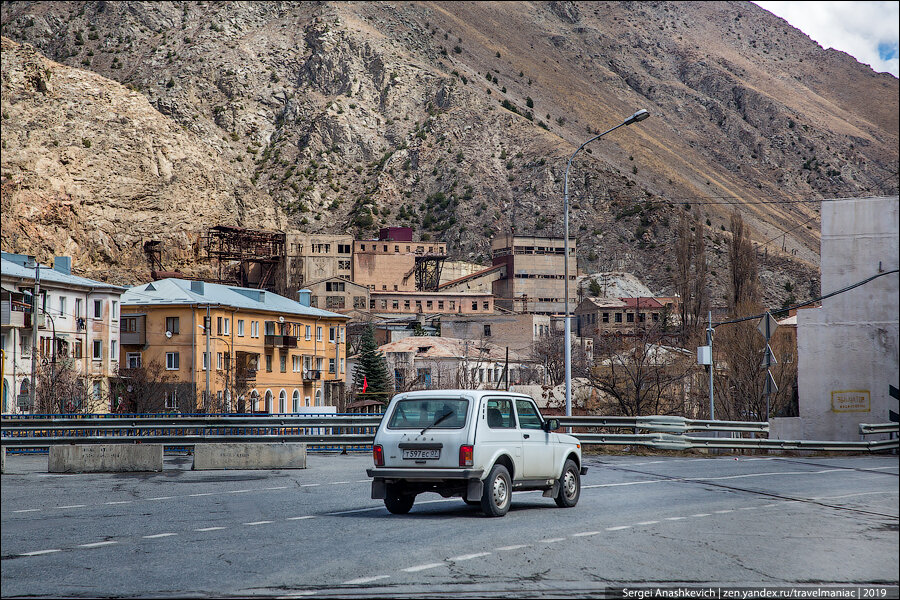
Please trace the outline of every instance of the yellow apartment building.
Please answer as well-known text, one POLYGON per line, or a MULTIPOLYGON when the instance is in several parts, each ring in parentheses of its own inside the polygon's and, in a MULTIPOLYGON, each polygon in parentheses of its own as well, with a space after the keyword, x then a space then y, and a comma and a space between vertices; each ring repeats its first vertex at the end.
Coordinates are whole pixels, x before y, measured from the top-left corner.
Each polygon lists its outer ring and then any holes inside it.
POLYGON ((165 408, 173 411, 294 413, 311 411, 307 408, 335 404, 346 379, 346 316, 309 306, 309 293, 302 293, 297 301, 267 291, 172 278, 131 287, 122 297, 121 336, 121 365, 127 369, 143 368, 152 373, 150 365, 156 363, 164 378, 165 408))

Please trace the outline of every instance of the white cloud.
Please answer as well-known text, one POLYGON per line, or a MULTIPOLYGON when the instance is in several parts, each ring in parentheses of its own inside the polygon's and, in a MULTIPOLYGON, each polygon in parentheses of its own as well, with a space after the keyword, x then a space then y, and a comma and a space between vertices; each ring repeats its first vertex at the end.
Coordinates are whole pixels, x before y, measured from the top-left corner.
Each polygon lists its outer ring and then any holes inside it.
POLYGON ((789 22, 793 26, 801 30, 825 48, 832 48, 846 52, 862 63, 870 65, 876 72, 888 72, 898 77, 898 39, 900 35, 900 3, 893 1, 838 1, 816 2, 790 1, 757 1, 756 4, 789 22))

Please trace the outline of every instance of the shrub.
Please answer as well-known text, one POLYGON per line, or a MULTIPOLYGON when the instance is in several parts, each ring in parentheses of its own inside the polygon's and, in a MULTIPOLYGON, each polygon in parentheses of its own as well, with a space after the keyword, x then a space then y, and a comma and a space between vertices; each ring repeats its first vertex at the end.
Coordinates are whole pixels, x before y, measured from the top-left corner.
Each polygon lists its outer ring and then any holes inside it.
POLYGON ((82 138, 82 143, 84 148, 91 148, 92 144, 91 140, 88 138, 82 138))

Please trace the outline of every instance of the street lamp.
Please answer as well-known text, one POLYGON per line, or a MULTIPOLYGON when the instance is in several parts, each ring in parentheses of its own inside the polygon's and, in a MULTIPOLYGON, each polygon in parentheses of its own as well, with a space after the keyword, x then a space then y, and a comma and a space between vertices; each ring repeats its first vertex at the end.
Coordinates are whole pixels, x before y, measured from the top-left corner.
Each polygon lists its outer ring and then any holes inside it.
POLYGON ((569 305, 569 202, 568 180, 569 172, 573 160, 580 150, 589 143, 617 129, 643 120, 651 115, 646 109, 640 109, 620 124, 589 139, 579 146, 569 159, 567 165, 565 173, 564 198, 564 280, 565 305, 564 344, 566 416, 571 416, 571 327, 569 305))
MULTIPOLYGON (((227 339, 222 337, 210 335, 209 328, 198 324, 198 328, 202 329, 206 335, 206 399, 207 405, 212 404, 210 388, 210 373, 212 369, 212 356, 210 350, 210 340, 215 339, 223 342, 227 345, 229 353, 229 358, 226 365, 226 381, 225 390, 227 394, 231 383, 231 361, 234 359, 232 343, 227 339)), ((208 325, 211 325, 211 321, 209 321, 208 325)))

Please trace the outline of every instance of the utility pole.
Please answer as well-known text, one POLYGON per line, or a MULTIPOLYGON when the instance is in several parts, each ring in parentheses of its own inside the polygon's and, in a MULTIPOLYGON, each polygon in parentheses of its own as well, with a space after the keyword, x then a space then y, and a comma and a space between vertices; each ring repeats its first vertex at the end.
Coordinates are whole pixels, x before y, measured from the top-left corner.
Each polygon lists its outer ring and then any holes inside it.
POLYGON ((714 362, 712 349, 713 331, 711 312, 709 310, 709 324, 707 330, 707 344, 709 348, 710 357, 709 374, 709 392, 710 414, 710 420, 715 420, 714 403, 714 362))
POLYGON ((33 293, 32 317, 31 380, 29 391, 31 410, 34 410, 36 399, 37 352, 38 342, 38 300, 40 292, 40 265, 34 257, 35 279, 33 293))
POLYGON ((206 340, 206 348, 204 360, 206 371, 206 388, 204 402, 204 409, 207 408, 210 402, 210 374, 211 368, 210 345, 210 333, 211 321, 209 304, 206 305, 206 314, 204 326, 206 340))

